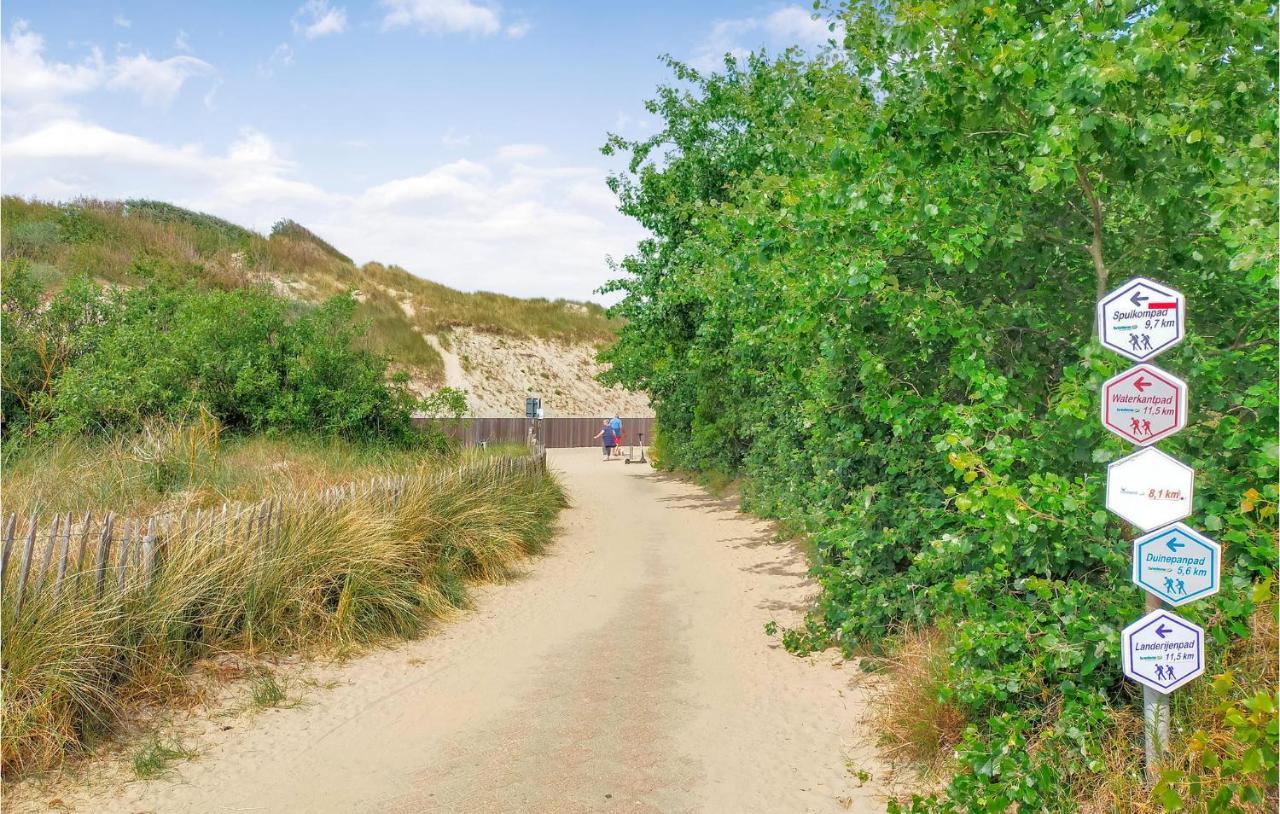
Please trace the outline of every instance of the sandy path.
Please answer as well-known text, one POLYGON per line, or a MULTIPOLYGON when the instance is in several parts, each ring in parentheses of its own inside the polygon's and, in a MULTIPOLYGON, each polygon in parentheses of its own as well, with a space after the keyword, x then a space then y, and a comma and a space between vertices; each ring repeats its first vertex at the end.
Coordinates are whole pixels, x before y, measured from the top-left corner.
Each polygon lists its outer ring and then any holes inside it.
POLYGON ((469 389, 468 379, 458 356, 449 350, 445 349, 436 337, 431 335, 423 335, 424 340, 442 357, 445 380, 445 386, 458 389, 469 389))
POLYGON ((427 638, 323 670, 333 689, 313 691, 303 706, 255 715, 225 733, 212 726, 195 746, 201 754, 164 781, 134 782, 84 801, 63 795, 80 812, 760 812, 883 811, 877 780, 861 785, 852 771, 882 773, 860 727, 865 691, 849 686, 857 670, 836 665, 831 653, 805 660, 787 654, 761 630, 766 622, 793 623, 813 592, 802 557, 791 546, 772 544, 767 524, 750 520, 700 490, 640 466, 601 462, 595 450, 551 451, 551 463, 561 474, 575 505, 564 513, 560 541, 520 579, 478 592, 477 608, 427 638))

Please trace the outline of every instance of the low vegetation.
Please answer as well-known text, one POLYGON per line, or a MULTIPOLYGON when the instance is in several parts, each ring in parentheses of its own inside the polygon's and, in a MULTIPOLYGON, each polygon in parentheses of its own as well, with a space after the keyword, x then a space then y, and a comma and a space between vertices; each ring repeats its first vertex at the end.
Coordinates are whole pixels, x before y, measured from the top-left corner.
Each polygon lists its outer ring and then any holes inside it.
MULTIPOLYGON (((6 510, 41 513, 111 509, 143 514, 217 508, 224 502, 252 502, 272 491, 313 492, 351 481, 365 481, 394 472, 414 469, 425 461, 444 457, 444 453, 414 446, 400 447, 388 444, 352 442, 315 435, 249 435, 225 432, 214 419, 187 423, 171 420, 151 421, 141 431, 104 436, 55 436, 12 445, 4 459, 4 502, 6 510)), ((503 452, 517 457, 523 451, 515 448, 503 452)))
POLYGON ((1169 810, 1255 813, 1276 809, 1277 342, 1274 4, 1228 0, 1185 2, 890 2, 842 4, 831 18, 835 48, 814 57, 753 55, 707 74, 673 63, 676 81, 648 104, 662 126, 642 142, 613 137, 604 149, 629 157, 628 171, 612 179, 623 209, 654 235, 621 264, 620 341, 604 354, 616 382, 649 392, 662 429, 655 457, 667 466, 742 478, 746 506, 809 534, 819 554, 815 571, 825 590, 807 625, 784 633, 793 650, 832 647, 894 661, 885 727, 898 754, 941 766, 942 791, 894 802, 895 811, 944 812, 1169 810), (1137 274, 1153 277, 1186 293, 1188 337, 1157 361, 1190 383, 1191 424, 1160 447, 1196 469, 1194 525, 1224 544, 1223 590, 1177 611, 1207 628, 1208 674, 1174 695, 1173 750, 1153 788, 1143 782, 1139 688, 1120 674, 1120 630, 1143 614, 1143 593, 1129 581, 1132 529, 1104 507, 1105 465, 1132 450, 1098 422, 1099 385, 1129 364, 1091 340, 1096 298, 1137 274))
POLYGON ((188 286, 177 290, 154 284, 138 289, 103 289, 82 278, 74 281, 50 299, 42 299, 25 263, 5 268, 3 298, 3 415, 5 436, 128 432, 155 418, 187 415, 201 409, 232 430, 256 432, 312 432, 318 435, 408 443, 418 439, 409 424, 416 400, 405 386, 405 376, 388 378, 386 361, 358 345, 361 334, 353 319, 354 301, 340 295, 315 308, 299 308, 263 290, 203 291, 188 286))

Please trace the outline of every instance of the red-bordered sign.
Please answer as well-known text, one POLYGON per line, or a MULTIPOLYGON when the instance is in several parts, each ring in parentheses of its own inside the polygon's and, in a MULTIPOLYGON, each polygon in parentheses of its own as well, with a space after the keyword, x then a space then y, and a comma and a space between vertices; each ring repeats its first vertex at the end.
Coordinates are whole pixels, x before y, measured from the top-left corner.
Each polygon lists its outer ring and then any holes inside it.
POLYGON ((1179 378, 1152 365, 1141 364, 1134 367, 1106 381, 1102 386, 1101 421, 1107 429, 1134 444, 1145 446, 1170 436, 1185 427, 1187 419, 1187 385, 1179 378))

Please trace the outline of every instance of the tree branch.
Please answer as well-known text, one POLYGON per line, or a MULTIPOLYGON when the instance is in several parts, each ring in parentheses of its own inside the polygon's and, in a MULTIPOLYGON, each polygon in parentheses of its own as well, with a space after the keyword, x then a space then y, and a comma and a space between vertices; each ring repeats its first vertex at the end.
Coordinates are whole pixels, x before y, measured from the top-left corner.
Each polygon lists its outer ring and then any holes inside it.
MULTIPOLYGON (((1103 210, 1086 172, 1080 165, 1076 163, 1075 170, 1079 185, 1091 208, 1092 241, 1084 247, 1091 258, 1094 266, 1096 284, 1095 301, 1100 301, 1106 292, 1108 272, 1103 255, 1103 210)), ((1098 337, 1100 327, 1097 323, 1095 315, 1094 336, 1098 337)))

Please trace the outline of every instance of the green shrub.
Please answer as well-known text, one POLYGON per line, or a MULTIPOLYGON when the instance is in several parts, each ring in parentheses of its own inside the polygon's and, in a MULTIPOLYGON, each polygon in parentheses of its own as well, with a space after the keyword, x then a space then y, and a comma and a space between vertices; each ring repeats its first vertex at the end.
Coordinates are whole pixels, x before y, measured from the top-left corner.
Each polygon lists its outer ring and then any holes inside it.
POLYGON ((152 286, 134 290, 102 290, 80 279, 54 297, 46 308, 39 306, 27 270, 16 264, 7 270, 4 296, 5 434, 40 428, 72 433, 130 431, 155 418, 181 419, 205 410, 231 430, 312 433, 405 444, 422 439, 409 424, 415 400, 401 381, 387 381, 386 361, 357 346, 361 330, 352 320, 356 302, 344 296, 294 314, 295 305, 261 290, 203 291, 152 286))
POLYGON ((63 239, 62 229, 57 222, 38 220, 19 223, 12 228, 5 248, 6 252, 28 256, 37 255, 54 247, 61 243, 63 239))
POLYGON ((193 227, 192 234, 197 251, 203 256, 209 256, 222 249, 247 250, 257 236, 252 232, 226 220, 159 201, 142 199, 132 199, 124 202, 123 211, 126 216, 144 218, 158 223, 187 225, 193 227))
POLYGON ((353 262, 349 257, 311 231, 295 221, 288 219, 283 219, 275 223, 271 231, 271 237, 281 237, 312 244, 328 255, 349 264, 353 262))

